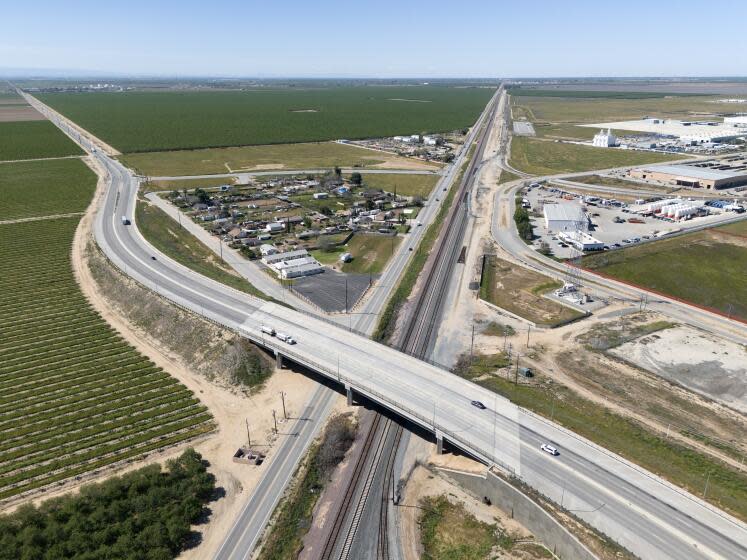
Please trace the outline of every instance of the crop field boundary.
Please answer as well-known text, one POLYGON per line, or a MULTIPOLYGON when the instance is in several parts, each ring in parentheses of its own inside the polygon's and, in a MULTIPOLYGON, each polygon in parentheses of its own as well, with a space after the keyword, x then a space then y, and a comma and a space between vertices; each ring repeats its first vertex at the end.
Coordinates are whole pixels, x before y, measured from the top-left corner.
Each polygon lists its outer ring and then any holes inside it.
POLYGON ((737 316, 731 316, 718 309, 712 307, 701 305, 691 301, 647 287, 639 285, 599 271, 580 266, 570 262, 566 262, 565 264, 586 272, 600 277, 609 280, 649 293, 684 304, 705 311, 715 314, 727 319, 747 325, 747 320, 737 316))

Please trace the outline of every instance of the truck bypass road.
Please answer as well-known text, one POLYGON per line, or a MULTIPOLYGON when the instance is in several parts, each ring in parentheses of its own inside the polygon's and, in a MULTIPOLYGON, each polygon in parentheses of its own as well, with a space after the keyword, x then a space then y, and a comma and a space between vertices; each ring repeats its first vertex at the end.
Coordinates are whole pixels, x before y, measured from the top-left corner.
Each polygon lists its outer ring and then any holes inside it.
POLYGON ((124 226, 120 216, 133 217, 138 183, 131 173, 73 130, 61 119, 52 119, 89 151, 107 173, 108 189, 95 221, 95 238, 104 252, 119 269, 173 302, 232 329, 256 343, 328 377, 434 432, 437 437, 515 476, 534 487, 557 489, 550 497, 559 501, 564 492, 564 507, 643 558, 747 558, 747 526, 683 490, 572 433, 446 371, 314 317, 245 295, 190 271, 157 252, 139 233, 136 222, 124 226), (294 336, 299 343, 292 347, 259 332, 263 323, 294 336), (552 457, 538 449, 543 442, 553 442, 560 450, 560 456, 552 457), (475 399, 487 405, 484 411, 470 404, 475 399))

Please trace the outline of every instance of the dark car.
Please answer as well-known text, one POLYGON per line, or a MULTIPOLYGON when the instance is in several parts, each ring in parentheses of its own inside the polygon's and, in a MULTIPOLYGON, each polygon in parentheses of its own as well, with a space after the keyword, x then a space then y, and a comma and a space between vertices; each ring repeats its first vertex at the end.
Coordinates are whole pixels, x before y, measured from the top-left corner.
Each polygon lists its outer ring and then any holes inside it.
POLYGON ((486 407, 482 402, 475 400, 474 400, 470 403, 474 406, 482 410, 484 410, 487 408, 486 407))

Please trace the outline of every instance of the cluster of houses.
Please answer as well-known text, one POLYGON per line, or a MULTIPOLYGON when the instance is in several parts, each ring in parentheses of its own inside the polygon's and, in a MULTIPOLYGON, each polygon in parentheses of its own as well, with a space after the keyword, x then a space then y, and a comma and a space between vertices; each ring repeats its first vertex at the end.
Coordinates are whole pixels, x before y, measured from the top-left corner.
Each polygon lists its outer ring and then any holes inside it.
POLYGON ((394 153, 398 155, 431 161, 448 162, 453 161, 455 148, 460 144, 455 140, 460 136, 456 134, 446 135, 422 135, 414 134, 384 138, 360 140, 349 142, 354 144, 394 153))
POLYGON ((377 189, 370 189, 337 176, 319 178, 283 178, 243 185, 229 185, 186 192, 173 191, 169 196, 172 202, 182 208, 194 220, 249 258, 259 258, 282 279, 293 278, 323 272, 323 266, 307 253, 323 244, 333 246, 345 242, 357 231, 394 235, 416 216, 420 202, 408 197, 403 197, 377 189))

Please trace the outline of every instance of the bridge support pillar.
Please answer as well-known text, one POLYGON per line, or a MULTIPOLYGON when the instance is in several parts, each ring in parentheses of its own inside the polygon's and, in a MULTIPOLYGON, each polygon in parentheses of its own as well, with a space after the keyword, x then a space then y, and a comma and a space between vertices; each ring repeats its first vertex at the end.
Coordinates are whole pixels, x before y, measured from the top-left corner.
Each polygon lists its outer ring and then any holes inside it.
POLYGON ((276 351, 275 353, 276 361, 276 366, 278 369, 282 369, 283 365, 283 359, 282 354, 276 351))
POLYGON ((354 400, 352 388, 350 386, 346 384, 345 386, 347 401, 347 406, 351 406, 354 404, 354 400))
POLYGON ((439 455, 444 453, 444 445, 443 434, 437 431, 436 432, 436 438, 437 454, 440 454, 439 455))

